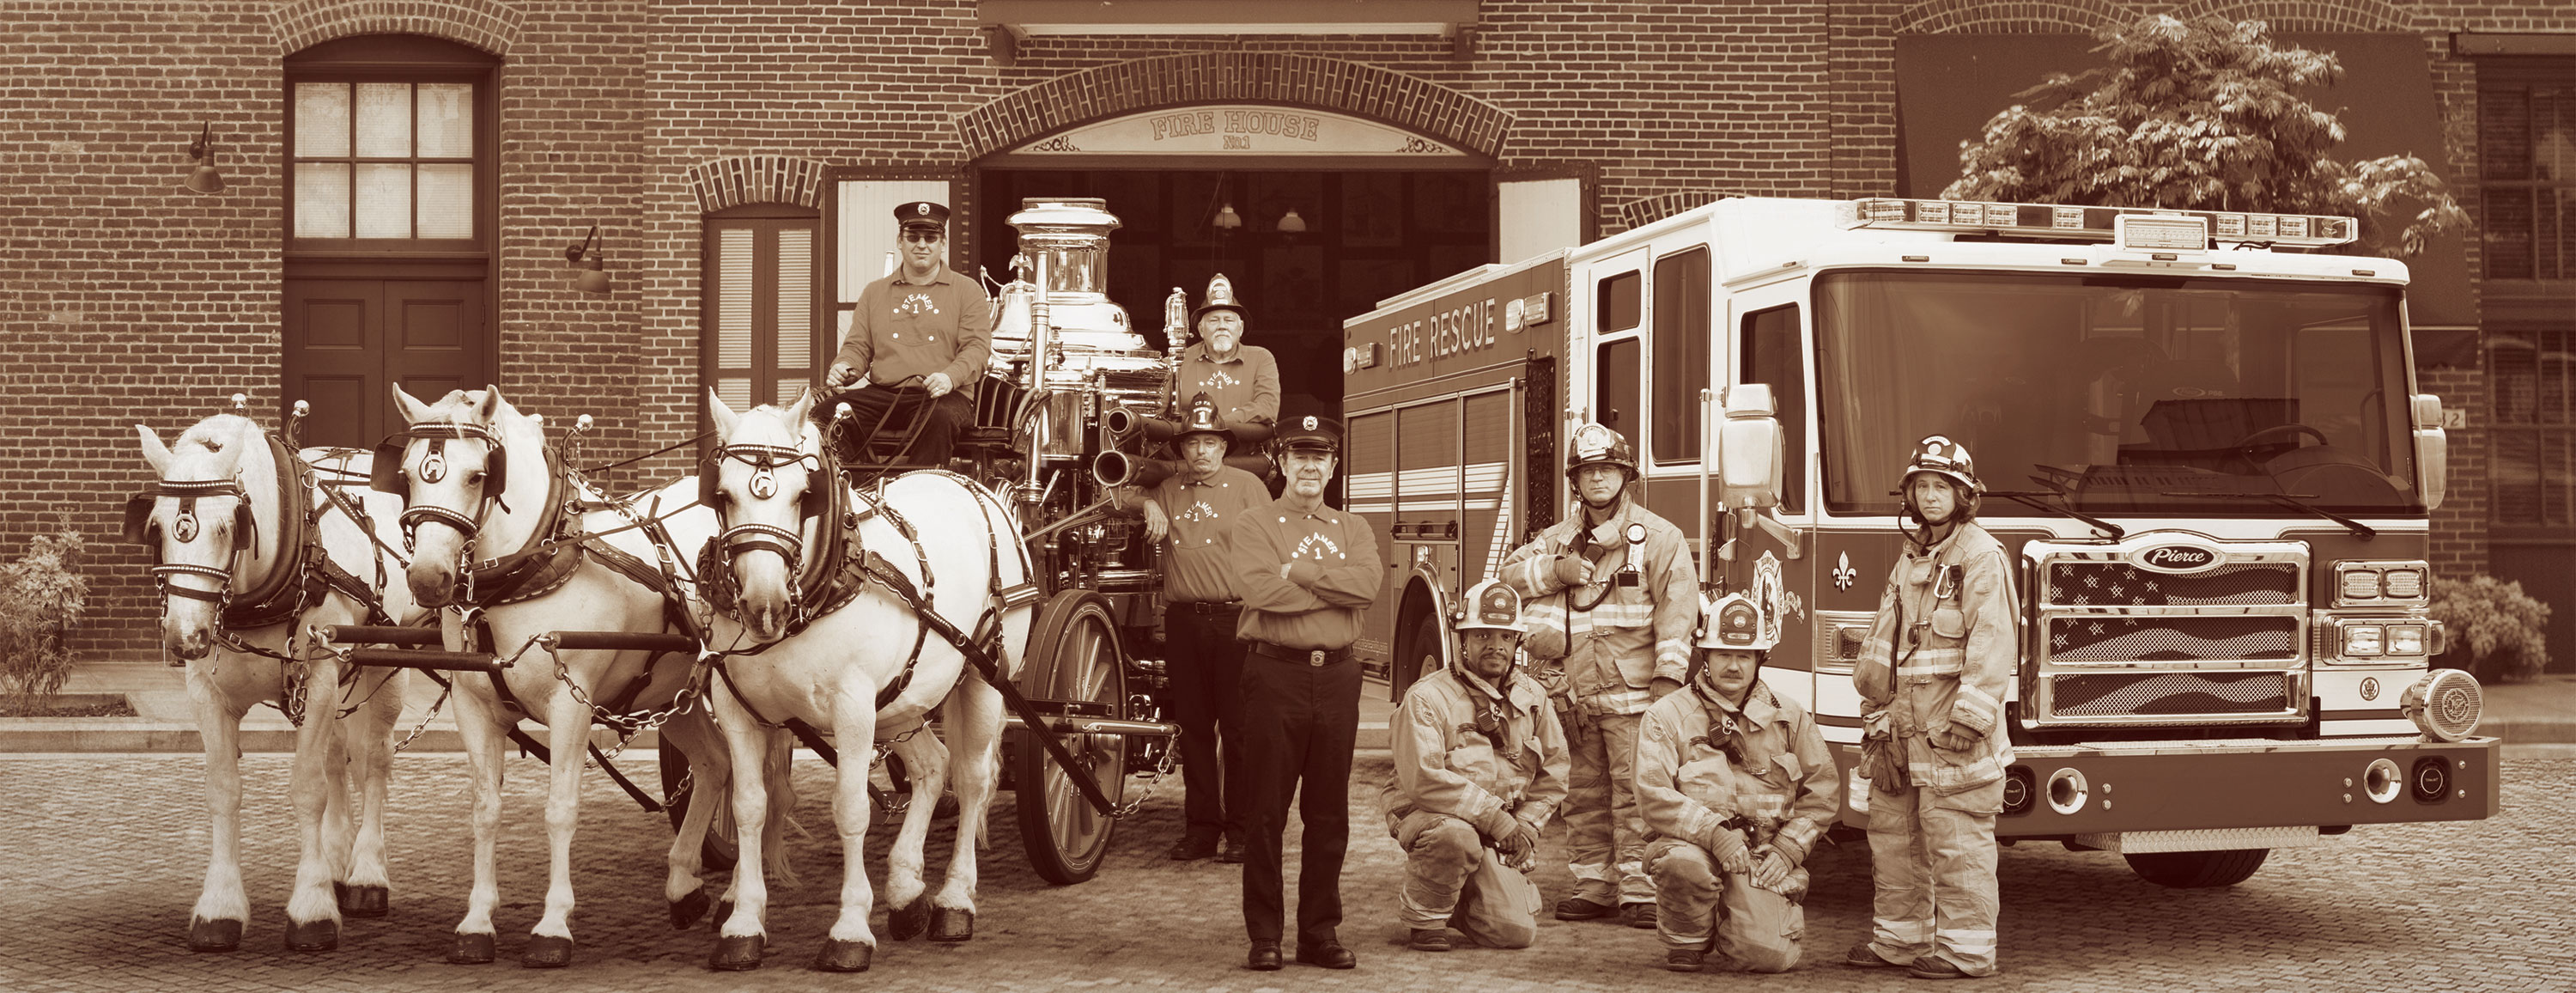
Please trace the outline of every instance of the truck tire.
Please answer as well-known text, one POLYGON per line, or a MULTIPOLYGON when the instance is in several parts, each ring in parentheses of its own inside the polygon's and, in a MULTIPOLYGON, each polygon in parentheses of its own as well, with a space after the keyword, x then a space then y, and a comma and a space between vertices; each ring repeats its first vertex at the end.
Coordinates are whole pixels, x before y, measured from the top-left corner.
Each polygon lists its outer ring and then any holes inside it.
POLYGON ((1428 614, 1412 626, 1403 639, 1403 648, 1396 660, 1397 679, 1392 680, 1392 698, 1400 702, 1413 683, 1441 669, 1440 624, 1428 614))
POLYGON ((2157 885, 2175 888, 2213 888, 2231 886, 2251 877, 2267 859, 2269 849, 2242 849, 2237 850, 2148 853, 2131 853, 2123 855, 2133 871, 2142 878, 2157 885))

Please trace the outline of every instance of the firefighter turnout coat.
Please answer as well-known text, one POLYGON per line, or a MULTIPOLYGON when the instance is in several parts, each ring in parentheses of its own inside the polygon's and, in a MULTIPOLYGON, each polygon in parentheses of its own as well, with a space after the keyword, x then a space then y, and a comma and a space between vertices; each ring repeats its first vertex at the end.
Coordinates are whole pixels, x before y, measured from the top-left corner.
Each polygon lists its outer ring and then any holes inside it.
MULTIPOLYGON (((1998 540, 1971 521, 1958 524, 1944 541, 1927 549, 1910 547, 1894 566, 1852 678, 1868 712, 1885 711, 1889 729, 1905 750, 1906 768, 1915 785, 1930 789, 1938 797, 1954 797, 2001 780, 2012 757, 2001 722, 2002 701, 2017 664, 2019 641, 2008 554, 1998 540), (1975 737, 1972 746, 1958 751, 1933 746, 1928 735, 1954 727, 1975 737)), ((1998 809, 1981 802, 1965 809, 1992 814, 1998 809)))
POLYGON ((1526 599, 1524 621, 1531 629, 1526 643, 1532 658, 1562 663, 1560 692, 1585 712, 1597 715, 1638 714, 1651 702, 1650 682, 1657 677, 1682 682, 1688 673, 1692 636, 1700 614, 1696 577, 1683 532, 1626 496, 1609 518, 1586 532, 1581 508, 1507 556, 1497 575, 1526 599), (1628 565, 1629 547, 1623 533, 1631 522, 1646 525, 1637 585, 1616 585, 1615 575, 1628 565), (1555 572, 1558 556, 1577 555, 1592 563, 1592 582, 1568 588, 1555 572))

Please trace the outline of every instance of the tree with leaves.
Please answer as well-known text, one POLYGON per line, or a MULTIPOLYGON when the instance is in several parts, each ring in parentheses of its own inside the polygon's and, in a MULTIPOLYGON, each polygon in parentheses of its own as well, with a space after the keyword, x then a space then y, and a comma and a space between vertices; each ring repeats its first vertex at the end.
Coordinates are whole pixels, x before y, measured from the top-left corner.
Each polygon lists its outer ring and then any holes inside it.
POLYGON ((2096 49, 2110 64, 2075 76, 2059 73, 2014 97, 2021 102, 1990 119, 1980 140, 1962 142, 1962 176, 1942 193, 1948 199, 2355 216, 2361 220, 2363 240, 2378 242, 2382 216, 2407 204, 2420 207, 2398 235, 2399 255, 2419 254, 2428 238, 2469 220, 2426 162, 2410 153, 2345 164, 2330 155, 2346 134, 2335 114, 2315 108, 2296 92, 2302 87, 2335 82, 2343 72, 2335 55, 2275 44, 2262 21, 2183 20, 2158 14, 2104 33, 2096 49))

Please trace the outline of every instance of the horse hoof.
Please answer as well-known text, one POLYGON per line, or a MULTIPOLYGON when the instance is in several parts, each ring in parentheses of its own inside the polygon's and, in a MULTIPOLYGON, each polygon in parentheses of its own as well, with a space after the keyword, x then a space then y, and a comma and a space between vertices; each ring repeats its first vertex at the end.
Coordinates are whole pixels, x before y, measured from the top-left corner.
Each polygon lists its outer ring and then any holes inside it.
POLYGON ((385 886, 367 885, 344 885, 335 883, 335 894, 341 911, 345 916, 361 918, 383 918, 389 914, 389 888, 385 886))
POLYGON ((828 938, 826 943, 819 951, 814 964, 818 971, 846 973, 865 972, 870 968, 874 947, 860 942, 828 938))
POLYGON ((192 952, 205 953, 234 951, 238 949, 244 928, 244 921, 232 919, 205 919, 192 916, 189 927, 188 946, 192 952))
POLYGON ((528 968, 560 968, 568 965, 571 960, 574 944, 572 938, 532 934, 521 958, 522 966, 528 968))
POLYGON ((931 913, 930 939, 935 942, 963 942, 972 938, 974 914, 972 910, 940 907, 934 907, 931 913))
POLYGON ((732 916, 734 904, 729 900, 722 900, 717 903, 709 919, 710 930, 720 930, 724 924, 732 916))
POLYGON ((455 934, 455 941, 447 960, 455 964, 487 964, 495 961, 495 939, 492 933, 459 933, 455 934))
POLYGON ((930 908, 926 901, 916 900, 912 905, 890 908, 888 915, 888 934, 897 941, 910 940, 922 934, 929 925, 930 908))
POLYGON ((765 935, 754 934, 739 936, 720 936, 716 946, 710 954, 707 967, 715 971, 745 971, 755 969, 761 965, 765 942, 765 935))
POLYGON ((700 887, 679 900, 671 902, 669 906, 670 921, 674 930, 686 930, 702 917, 710 907, 711 901, 704 888, 700 887))
POLYGON ((285 946, 290 950, 300 952, 322 952, 336 949, 339 937, 339 923, 326 918, 307 922, 290 921, 285 938, 285 946))

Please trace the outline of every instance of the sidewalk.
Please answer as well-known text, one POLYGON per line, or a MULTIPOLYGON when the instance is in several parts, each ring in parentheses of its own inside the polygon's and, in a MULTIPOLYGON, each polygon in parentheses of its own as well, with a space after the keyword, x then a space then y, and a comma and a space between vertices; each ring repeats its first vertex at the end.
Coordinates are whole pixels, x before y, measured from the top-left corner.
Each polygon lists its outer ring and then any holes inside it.
MULTIPOLYGON (((201 750, 192 704, 187 694, 184 671, 152 661, 84 664, 66 683, 64 694, 122 695, 140 714, 132 718, 0 719, 0 752, 193 752, 201 750)), ((2553 674, 2531 683, 2487 685, 2479 734, 2498 736, 2511 745, 2576 744, 2576 675, 2553 674)), ((294 730, 278 710, 264 706, 253 708, 243 721, 240 744, 244 752, 292 752, 294 730)), ((1372 679, 1362 686, 1357 748, 1365 753, 1387 749, 1387 726, 1393 707, 1386 684, 1372 679)), ((408 735, 422 726, 438 690, 428 679, 413 677, 397 735, 408 735)), ((412 751, 461 751, 451 719, 443 712, 428 719, 412 751)), ((633 743, 634 747, 655 747, 649 732, 633 743)), ((614 738, 604 730, 594 734, 603 745, 614 738)))
MULTIPOLYGON (((202 750, 193 704, 187 692, 185 670, 147 661, 86 664, 73 673, 61 692, 66 696, 124 697, 139 715, 135 717, 44 719, 0 719, 0 752, 197 752, 202 750)), ((439 692, 431 681, 415 673, 409 682, 404 712, 396 728, 397 737, 421 732, 408 751, 461 752, 462 748, 448 713, 428 714, 439 692)), ((294 728, 281 712, 270 706, 257 706, 243 718, 239 740, 243 752, 292 752, 294 728)), ((1387 746, 1387 723, 1393 707, 1386 684, 1372 680, 1363 684, 1357 749, 1382 752, 1387 746)), ((630 747, 656 748, 653 732, 645 732, 630 747)), ((593 739, 604 745, 614 741, 612 733, 595 730, 593 739)))

